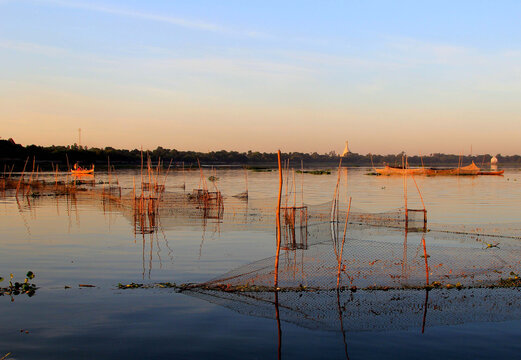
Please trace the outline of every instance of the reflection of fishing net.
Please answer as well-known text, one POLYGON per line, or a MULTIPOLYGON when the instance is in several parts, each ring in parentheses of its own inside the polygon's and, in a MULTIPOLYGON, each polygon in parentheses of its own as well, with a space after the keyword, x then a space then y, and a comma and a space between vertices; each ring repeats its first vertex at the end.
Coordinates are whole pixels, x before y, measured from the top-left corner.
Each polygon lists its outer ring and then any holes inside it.
POLYGON ((457 291, 439 289, 428 292, 416 290, 360 291, 353 293, 349 291, 279 292, 275 302, 275 292, 227 292, 212 290, 195 289, 184 293, 228 308, 245 315, 276 319, 276 306, 281 320, 307 328, 334 331, 380 331, 414 329, 420 331, 433 326, 462 324, 472 322, 507 321, 521 318, 521 298, 517 289, 464 289, 457 291))

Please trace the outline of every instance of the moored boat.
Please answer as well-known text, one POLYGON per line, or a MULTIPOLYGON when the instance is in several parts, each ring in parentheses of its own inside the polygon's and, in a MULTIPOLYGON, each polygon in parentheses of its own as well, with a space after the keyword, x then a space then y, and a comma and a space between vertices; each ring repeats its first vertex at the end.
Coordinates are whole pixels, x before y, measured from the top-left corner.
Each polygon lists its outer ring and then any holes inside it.
POLYGON ((463 167, 451 168, 442 169, 436 168, 434 168, 428 169, 432 171, 427 175, 457 175, 455 176, 462 175, 480 175, 481 170, 478 166, 477 167, 473 161, 471 164, 463 167))
POLYGON ((479 167, 473 162, 471 164, 463 167, 451 168, 410 168, 394 167, 386 165, 384 168, 374 169, 377 174, 384 175, 402 175, 406 174, 411 175, 424 175, 428 176, 445 175, 455 176, 474 175, 500 175, 505 171, 496 171, 498 172, 491 171, 489 172, 481 171, 479 167))
POLYGON ((74 166, 74 168, 70 170, 73 175, 84 175, 93 174, 94 172, 94 165, 92 165, 90 169, 84 168, 80 166, 76 163, 74 166))
POLYGON ((502 175, 504 174, 504 170, 499 170, 501 171, 480 171, 478 175, 495 175, 497 176, 502 175))
POLYGON ((412 168, 392 167, 387 165, 383 168, 380 168, 374 169, 378 174, 383 175, 405 175, 403 174, 412 175, 430 175, 430 169, 424 168, 412 168))

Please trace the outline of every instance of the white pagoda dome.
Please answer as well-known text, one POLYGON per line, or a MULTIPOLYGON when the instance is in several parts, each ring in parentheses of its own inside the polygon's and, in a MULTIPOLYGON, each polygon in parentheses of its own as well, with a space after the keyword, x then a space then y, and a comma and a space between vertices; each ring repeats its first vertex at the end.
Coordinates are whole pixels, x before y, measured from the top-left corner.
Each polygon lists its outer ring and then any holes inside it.
POLYGON ((346 141, 346 144, 343 152, 341 156, 342 157, 344 157, 348 155, 350 151, 349 150, 348 145, 348 141, 346 141))

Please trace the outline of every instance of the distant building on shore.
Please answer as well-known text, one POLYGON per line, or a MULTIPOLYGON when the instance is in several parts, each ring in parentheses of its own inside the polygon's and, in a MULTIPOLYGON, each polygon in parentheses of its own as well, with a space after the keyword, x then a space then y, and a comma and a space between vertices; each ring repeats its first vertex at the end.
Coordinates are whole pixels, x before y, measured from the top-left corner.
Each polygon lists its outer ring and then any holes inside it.
POLYGON ((348 145, 348 141, 346 141, 345 146, 345 147, 341 156, 342 157, 343 157, 347 156, 350 152, 348 145))

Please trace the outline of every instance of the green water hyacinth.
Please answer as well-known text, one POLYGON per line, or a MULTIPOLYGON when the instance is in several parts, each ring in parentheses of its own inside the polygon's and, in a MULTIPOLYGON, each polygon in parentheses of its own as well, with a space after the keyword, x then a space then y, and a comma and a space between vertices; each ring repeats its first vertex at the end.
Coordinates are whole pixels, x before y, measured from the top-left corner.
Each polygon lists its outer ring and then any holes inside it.
MULTIPOLYGON (((12 300, 14 300, 13 296, 24 294, 28 295, 30 297, 34 295, 37 288, 35 284, 30 283, 30 280, 34 279, 35 275, 32 271, 28 271, 24 280, 24 282, 14 282, 12 281, 14 277, 11 272, 10 277, 9 285, 6 287, 0 287, 0 296, 6 295, 11 296, 12 300)), ((2 277, 0 277, 0 281, 4 281, 2 277)))

